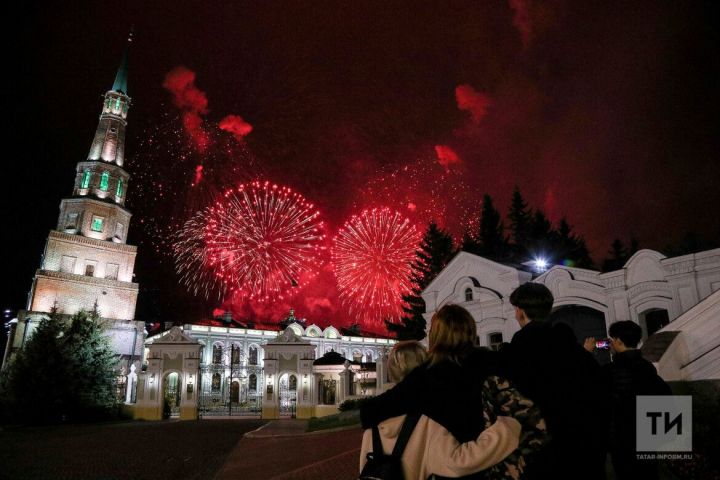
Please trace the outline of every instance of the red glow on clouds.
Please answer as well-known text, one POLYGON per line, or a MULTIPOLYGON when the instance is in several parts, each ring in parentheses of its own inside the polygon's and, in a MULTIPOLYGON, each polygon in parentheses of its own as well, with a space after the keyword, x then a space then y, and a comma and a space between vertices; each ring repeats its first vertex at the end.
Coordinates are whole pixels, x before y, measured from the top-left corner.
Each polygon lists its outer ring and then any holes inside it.
POLYGON ((520 34, 523 45, 525 48, 529 45, 532 33, 532 26, 530 12, 530 4, 531 0, 509 0, 509 4, 514 13, 512 21, 513 24, 517 29, 520 34))
POLYGON ((448 171, 451 165, 456 165, 461 163, 461 160, 457 153, 448 146, 444 145, 435 145, 435 149, 438 161, 438 163, 442 166, 448 171))
POLYGON ((491 103, 490 97, 481 92, 476 91, 472 86, 465 84, 457 86, 455 90, 456 101, 459 109, 471 113, 472 121, 477 124, 484 118, 491 103))
POLYGON ((219 122, 219 128, 232 134, 233 134, 238 141, 243 141, 244 137, 248 135, 253 129, 252 125, 247 122, 239 115, 228 115, 219 122))
POLYGON ((562 218, 561 210, 553 187, 551 187, 546 190, 544 197, 543 204, 543 210, 547 217, 551 222, 556 223, 562 218))
POLYGON ((196 73, 182 66, 178 66, 167 73, 163 82, 163 87, 173 95, 173 102, 183 113, 183 125, 186 132, 193 142, 194 146, 202 153, 206 150, 210 142, 209 134, 204 130, 202 116, 208 112, 208 100, 206 94, 195 86, 196 73))

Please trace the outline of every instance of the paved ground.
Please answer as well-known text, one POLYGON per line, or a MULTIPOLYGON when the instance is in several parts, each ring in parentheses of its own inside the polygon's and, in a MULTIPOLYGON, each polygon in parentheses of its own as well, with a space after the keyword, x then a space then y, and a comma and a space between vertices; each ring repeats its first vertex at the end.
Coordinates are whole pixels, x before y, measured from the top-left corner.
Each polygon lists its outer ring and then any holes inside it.
POLYGON ((281 420, 271 422, 257 431, 247 434, 238 444, 214 480, 308 480, 312 479, 335 480, 352 480, 357 478, 360 446, 362 431, 358 428, 325 433, 321 432, 304 433, 308 422, 300 420, 281 420))
POLYGON ((244 433, 258 428, 266 422, 259 420, 204 420, 200 421, 129 422, 125 423, 24 428, 0 431, 0 479, 87 479, 118 480, 167 479, 178 480, 213 479, 244 433))

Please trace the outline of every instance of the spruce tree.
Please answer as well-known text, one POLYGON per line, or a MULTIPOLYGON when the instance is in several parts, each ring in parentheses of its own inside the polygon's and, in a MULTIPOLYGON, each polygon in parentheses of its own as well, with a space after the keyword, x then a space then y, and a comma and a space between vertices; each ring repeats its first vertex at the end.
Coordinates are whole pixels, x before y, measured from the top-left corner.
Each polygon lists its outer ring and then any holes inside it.
POLYGON ((561 218, 558 228, 554 235, 555 241, 552 247, 552 254, 556 263, 562 263, 569 266, 573 266, 583 268, 592 268, 593 263, 586 245, 584 239, 575 235, 572 231, 572 228, 565 218, 561 218))
POLYGON ((117 358, 112 350, 109 339, 105 334, 97 308, 90 312, 80 311, 72 317, 65 336, 64 346, 70 371, 69 385, 75 393, 69 414, 74 418, 83 419, 101 418, 110 414, 117 405, 116 384, 116 376, 117 358))
POLYGON ((522 263, 528 256, 527 245, 532 216, 531 210, 528 207, 528 203, 524 200, 518 187, 516 186, 513 192, 511 203, 508 213, 508 218, 510 221, 511 239, 513 243, 513 254, 518 263, 522 263))
POLYGON ((509 242, 504 233, 504 226, 499 212, 494 206, 490 195, 485 194, 483 199, 479 224, 479 228, 476 236, 466 235, 463 240, 461 248, 464 251, 482 256, 495 261, 507 261, 511 255, 509 242))
POLYGON ((415 339, 419 340, 425 337, 426 322, 422 314, 425 312, 425 305, 421 293, 449 262, 455 253, 452 237, 445 231, 439 228, 435 222, 431 221, 416 253, 416 257, 411 266, 411 275, 412 291, 407 295, 403 296, 403 308, 404 314, 398 324, 385 320, 386 327, 389 331, 396 334, 397 339, 402 340, 415 339))
POLYGON ((529 231, 526 247, 528 254, 534 256, 543 256, 549 254, 552 246, 555 242, 556 233, 553 229, 550 221, 541 210, 535 210, 530 222, 529 231))
POLYGON ((628 252, 623 243, 618 237, 612 241, 611 247, 608 253, 610 257, 604 260, 602 269, 606 272, 621 269, 629 257, 628 252))
POLYGON ((54 422, 64 420, 85 420, 102 418, 114 414, 117 403, 116 394, 116 358, 100 323, 99 315, 96 309, 92 312, 79 311, 67 323, 53 310, 49 318, 41 320, 13 361, 3 372, 2 393, 4 412, 13 416, 12 421, 31 422, 54 422))

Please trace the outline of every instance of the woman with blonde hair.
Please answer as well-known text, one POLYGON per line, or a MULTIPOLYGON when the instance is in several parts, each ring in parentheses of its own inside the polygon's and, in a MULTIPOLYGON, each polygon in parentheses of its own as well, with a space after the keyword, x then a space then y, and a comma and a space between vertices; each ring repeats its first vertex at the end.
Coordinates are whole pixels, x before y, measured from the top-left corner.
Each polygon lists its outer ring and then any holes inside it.
POLYGON ((500 370, 495 352, 475 347, 477 335, 474 319, 466 309, 457 305, 445 305, 437 311, 432 318, 428 336, 429 356, 427 361, 413 370, 392 389, 366 402, 361 409, 361 421, 364 428, 371 428, 390 418, 406 414, 424 415, 448 430, 451 435, 461 443, 473 441, 501 415, 510 415, 519 420, 523 427, 520 442, 521 451, 517 451, 502 465, 473 476, 473 478, 521 478, 524 461, 522 456, 541 446, 546 440, 545 426, 537 408, 531 401, 521 396, 509 382, 495 375, 500 370))
MULTIPOLYGON (((433 420, 424 415, 419 418, 408 440, 401 457, 402 470, 406 480, 425 480, 434 474, 449 477, 458 477, 486 469, 502 461, 517 448, 521 429, 520 423, 509 417, 498 417, 495 423, 480 433, 475 440, 461 444, 443 427, 433 420)), ((399 382, 413 370, 427 360, 427 350, 417 341, 406 341, 395 344, 388 358, 388 370, 391 382, 399 382)), ((401 430, 407 416, 403 415, 383 421, 377 427, 383 452, 391 452, 399 440, 401 430)), ((374 453, 373 429, 369 429, 364 432, 360 457, 360 471, 362 472, 369 457, 374 453)))

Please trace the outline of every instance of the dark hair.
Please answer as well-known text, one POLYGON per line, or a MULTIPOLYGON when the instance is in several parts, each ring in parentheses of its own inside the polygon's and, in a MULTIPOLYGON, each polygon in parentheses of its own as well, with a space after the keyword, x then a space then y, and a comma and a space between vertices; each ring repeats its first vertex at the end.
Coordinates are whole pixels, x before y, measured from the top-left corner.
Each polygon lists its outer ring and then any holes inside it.
POLYGON ((449 304, 442 307, 433 315, 428 336, 430 363, 432 365, 447 360, 460 364, 462 357, 472 349, 477 336, 476 325, 473 317, 466 309, 458 305, 449 304))
POLYGON ((541 321, 546 319, 550 314, 554 300, 552 293, 545 285, 537 283, 527 282, 515 289, 510 296, 510 303, 515 306, 523 310, 529 319, 535 321, 541 321))
POLYGON ((624 320, 622 321, 618 321, 610 325, 609 330, 609 336, 612 338, 618 338, 624 343, 626 347, 632 348, 636 348, 642 337, 642 331, 640 326, 631 320, 624 320))

